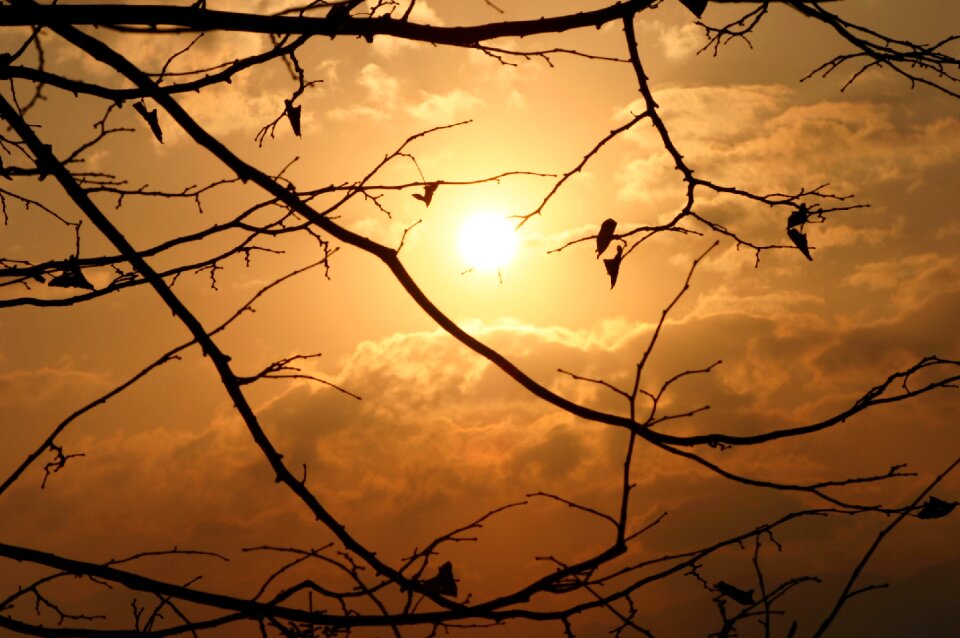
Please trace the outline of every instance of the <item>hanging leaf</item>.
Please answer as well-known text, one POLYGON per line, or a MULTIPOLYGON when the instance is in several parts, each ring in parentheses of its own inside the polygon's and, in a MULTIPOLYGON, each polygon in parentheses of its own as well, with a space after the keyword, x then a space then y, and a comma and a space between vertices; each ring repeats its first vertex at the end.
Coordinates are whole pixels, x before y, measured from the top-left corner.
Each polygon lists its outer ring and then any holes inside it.
POLYGON ((458 592, 456 581, 454 577, 452 563, 448 561, 441 565, 437 575, 429 579, 424 580, 420 582, 422 589, 426 592, 439 595, 456 597, 458 592))
POLYGON ((36 164, 38 171, 38 177, 39 181, 44 181, 48 175, 52 173, 57 162, 55 157, 53 157, 53 150, 51 144, 42 144, 43 149, 43 153, 37 155, 36 160, 36 164))
POLYGON ((90 290, 95 290, 94 286, 85 278, 75 256, 71 256, 67 261, 66 265, 62 270, 60 274, 53 277, 47 284, 52 287, 72 288, 80 288, 90 290))
POLYGON ((298 105, 294 105, 291 100, 286 99, 284 100, 285 108, 285 113, 290 123, 292 130, 297 137, 301 137, 301 128, 300 124, 301 120, 301 107, 298 105))
POLYGON ((545 591, 561 594, 570 592, 587 586, 589 580, 595 568, 586 568, 579 571, 568 574, 549 583, 544 586, 545 591))
POLYGON ((812 257, 810 253, 806 236, 800 231, 795 228, 787 228, 787 234, 791 240, 808 260, 812 261, 812 257))
POLYGON ((611 282, 611 290, 615 286, 618 277, 620 266, 623 256, 623 246, 618 245, 616 255, 611 258, 604 259, 604 263, 606 271, 610 278, 611 282))
POLYGON ((417 199, 424 202, 426 206, 429 206, 432 200, 433 196, 439 185, 439 182, 432 182, 424 184, 424 194, 415 193, 411 195, 417 199))
POLYGON ((809 217, 810 213, 805 204, 800 204, 799 209, 790 214, 790 215, 787 221, 787 229, 789 229, 806 223, 809 217))
POLYGON ((704 12, 708 2, 707 0, 680 0, 680 2, 698 18, 700 18, 704 12))
POLYGON ((720 581, 715 584, 715 589, 721 594, 742 605, 750 605, 754 604, 754 589, 744 590, 729 584, 724 581, 720 581))
POLYGON ((616 220, 608 217, 601 225, 596 238, 596 247, 597 257, 598 259, 607 248, 613 239, 617 224, 616 220))
POLYGON ((919 519, 935 519, 944 517, 951 513, 959 503, 944 501, 935 497, 931 496, 921 507, 920 511, 916 514, 919 519))
POLYGON ((148 110, 145 104, 142 101, 133 103, 134 110, 141 115, 148 124, 151 130, 159 142, 163 142, 162 128, 160 128, 157 111, 156 109, 148 110))

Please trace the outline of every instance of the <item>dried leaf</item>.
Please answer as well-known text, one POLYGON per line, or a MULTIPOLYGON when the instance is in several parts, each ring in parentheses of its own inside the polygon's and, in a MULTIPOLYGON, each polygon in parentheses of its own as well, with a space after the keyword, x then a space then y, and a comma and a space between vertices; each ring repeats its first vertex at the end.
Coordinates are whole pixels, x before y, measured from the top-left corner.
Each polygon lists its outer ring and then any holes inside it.
POLYGON ((750 605, 754 604, 754 589, 744 590, 729 584, 724 581, 720 581, 715 584, 715 589, 721 594, 742 605, 750 605))
POLYGON ((454 577, 452 563, 448 561, 441 565, 437 575, 429 579, 421 581, 420 584, 423 590, 432 594, 456 597, 458 592, 456 581, 454 577))
POLYGON ((611 282, 611 290, 615 286, 618 277, 620 266, 623 256, 623 247, 618 244, 616 255, 611 258, 604 259, 604 263, 606 271, 610 278, 611 282))
POLYGON ((917 517, 923 519, 935 519, 945 517, 955 509, 958 504, 957 502, 949 502, 930 496, 928 500, 922 505, 920 510, 917 514, 917 517))
POLYGON ((597 259, 607 248, 613 239, 617 224, 616 220, 608 217, 601 225, 596 238, 596 245, 597 259))
POLYGON ((698 18, 700 18, 704 12, 708 2, 707 0, 680 0, 680 2, 698 18))
POLYGON ((66 265, 60 273, 47 282, 47 286, 69 288, 70 287, 94 290, 94 286, 85 278, 77 262, 77 258, 72 256, 67 261, 66 265))
POLYGON ((300 124, 301 120, 301 107, 298 105, 294 105, 291 100, 286 99, 284 100, 285 108, 285 113, 290 123, 292 130, 297 137, 301 137, 301 128, 300 124))
POLYGON ((429 206, 432 200, 433 196, 439 185, 439 182, 431 182, 424 185, 424 193, 423 195, 416 193, 412 194, 413 197, 424 202, 426 206, 429 206))
POLYGON ((794 228, 787 228, 787 234, 791 240, 808 260, 812 261, 812 257, 810 253, 806 236, 800 231, 794 228))
POLYGON ((43 149, 43 153, 38 154, 36 158, 36 164, 38 171, 38 177, 39 181, 44 181, 48 175, 52 173, 57 162, 55 157, 51 158, 53 155, 53 150, 51 144, 42 144, 43 149))
POLYGON ((787 223, 787 229, 802 225, 807 222, 810 212, 804 204, 800 204, 799 209, 790 214, 787 223))
POLYGON ((142 101, 133 103, 133 108, 139 113, 148 124, 151 130, 159 142, 163 142, 162 130, 159 124, 158 114, 156 109, 148 110, 145 104, 142 101))
POLYGON ((586 586, 593 572, 593 568, 587 568, 576 572, 568 574, 543 586, 546 591, 560 594, 567 593, 582 588, 586 586))

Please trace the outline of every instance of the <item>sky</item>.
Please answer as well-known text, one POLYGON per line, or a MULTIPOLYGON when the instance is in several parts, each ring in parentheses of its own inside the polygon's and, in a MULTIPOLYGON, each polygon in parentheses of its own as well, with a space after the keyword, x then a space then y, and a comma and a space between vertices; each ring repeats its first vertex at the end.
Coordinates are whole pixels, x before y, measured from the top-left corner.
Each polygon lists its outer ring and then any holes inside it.
MULTIPOLYGON (((523 59, 390 39, 315 38, 299 55, 311 85, 301 97, 303 137, 295 137, 284 118, 261 144, 256 132, 278 116, 295 85, 280 62, 238 76, 231 84, 177 97, 185 109, 245 160, 306 190, 356 181, 414 133, 458 123, 415 140, 374 178, 381 185, 442 181, 429 206, 411 195, 423 188, 387 189, 336 210, 339 224, 400 249, 401 259, 431 301, 545 387, 591 408, 627 414, 622 397, 558 370, 628 388, 663 310, 680 291, 695 259, 719 238, 667 319, 643 376, 650 390, 682 371, 721 365, 673 385, 661 408, 677 414, 709 404, 709 411, 662 425, 663 432, 748 434, 819 421, 852 405, 866 390, 929 355, 960 360, 960 191, 960 101, 890 74, 871 70, 844 88, 852 69, 802 79, 845 47, 828 28, 775 5, 749 39, 703 53, 704 31, 678 2, 667 0, 636 18, 639 51, 662 117, 696 176, 761 194, 819 187, 862 205, 808 228, 813 261, 788 248, 756 253, 716 234, 655 236, 629 255, 613 288, 589 241, 607 217, 621 229, 666 222, 684 203, 684 186, 645 120, 601 148, 516 234, 516 255, 496 271, 472 270, 459 246, 464 223, 479 212, 504 216, 530 214, 601 139, 643 108, 630 65, 563 54, 523 59)), ((307 467, 307 485, 355 536, 391 563, 498 507, 522 501, 471 531, 474 541, 446 544, 439 558, 454 563, 461 593, 479 602, 552 571, 547 555, 572 563, 610 543, 610 525, 537 492, 616 513, 627 432, 574 417, 537 399, 431 322, 375 258, 335 243, 328 271, 316 267, 273 288, 216 338, 240 374, 253 374, 283 357, 321 353, 298 364, 321 381, 262 380, 244 389, 290 468, 307 467)), ((332 539, 295 497, 277 485, 206 359, 194 347, 70 425, 57 442, 75 457, 44 483, 45 454, 0 499, 0 541, 96 562, 174 546, 223 553, 230 561, 185 556, 137 561, 143 573, 250 596, 287 557, 254 547, 319 547, 332 539)), ((152 291, 142 286, 66 307, 3 306, 0 325, 0 481, 6 478, 60 421, 190 338, 152 291)), ((825 433, 705 457, 761 479, 806 483, 882 473, 900 463, 917 476, 834 491, 857 502, 908 505, 957 455, 960 445, 956 389, 872 409, 825 433)), ((631 478, 630 529, 665 518, 635 541, 623 562, 687 551, 754 528, 788 511, 823 505, 810 497, 731 484, 682 459, 640 444, 631 478)), ((906 520, 887 538, 863 574, 862 585, 890 584, 856 596, 840 614, 831 635, 954 636, 960 624, 955 592, 960 588, 960 516, 906 520)), ((889 517, 870 515, 800 520, 760 544, 768 581, 813 576, 784 596, 781 605, 809 636, 889 517)), ((111 113, 111 125, 127 128, 86 152, 81 170, 116 175, 132 188, 180 189, 225 178, 226 172, 161 113, 162 145, 128 105, 111 113)), ((178 278, 173 289, 208 328, 219 325, 263 286, 320 258, 316 238, 300 235, 261 240, 262 251, 178 278)), ((136 247, 147 247, 223 220, 264 197, 250 186, 225 185, 193 199, 93 196, 136 247)), ((36 197, 71 221, 81 216, 50 180, 1 183, 7 203, 0 258, 42 262, 74 254, 75 230, 8 194, 36 197)), ((638 597, 639 622, 657 636, 704 635, 720 627, 716 606, 695 577, 676 574, 638 597)), ((960 21, 960 9, 947 1, 846 0, 829 6, 842 16, 898 37, 936 42, 960 21)), ((603 2, 505 2, 418 0, 411 21, 452 26, 553 15, 603 6, 603 2)), ((89 140, 106 104, 50 89, 29 117, 58 153, 89 140)), ((698 190, 696 210, 753 242, 785 245, 785 212, 698 190)), ((493 43, 508 50, 573 49, 605 58, 626 56, 621 26, 493 43)), ((171 70, 235 59, 266 47, 259 35, 213 33, 178 58, 171 70)), ((94 31, 143 68, 157 69, 187 41, 94 31)), ((756 587, 752 541, 703 560, 701 576, 756 587)), ((111 73, 47 33, 43 42, 49 70, 115 85, 111 73)), ((107 609, 129 620, 130 597, 82 583, 56 592, 69 610, 107 609)), ((0 569, 0 599, 44 571, 6 561, 0 569)), ((0 286, 0 300, 69 298, 77 289, 0 286)), ((225 243, 205 242, 150 261, 157 268, 216 253, 225 243)), ((481 634, 560 636, 561 625, 520 623, 481 634)), ((114 253, 88 222, 79 231, 82 258, 114 253)), ((573 620, 578 636, 608 635, 611 617, 590 613, 573 620)), ((750 8, 711 5, 703 21, 721 26, 750 8)), ((953 473, 933 491, 945 501, 960 501, 960 474, 953 473)), ((21 601, 14 616, 53 625, 58 617, 21 601)), ((5 51, 19 45, 26 32, 8 28, 0 35, 5 51)), ((87 277, 99 289, 114 277, 108 268, 92 268, 87 277)), ((208 1, 208 7, 247 10, 267 4, 208 1)), ((307 568, 284 575, 288 584, 312 574, 307 568)))

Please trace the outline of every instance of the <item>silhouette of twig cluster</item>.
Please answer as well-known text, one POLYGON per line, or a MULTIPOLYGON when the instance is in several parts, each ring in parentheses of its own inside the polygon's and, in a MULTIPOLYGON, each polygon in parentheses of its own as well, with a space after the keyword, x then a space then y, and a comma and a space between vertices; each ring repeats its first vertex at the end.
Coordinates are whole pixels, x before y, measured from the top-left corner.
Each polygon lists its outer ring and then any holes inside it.
MULTIPOLYGON (((953 462, 906 504, 858 501, 849 488, 917 476, 902 466, 809 480, 766 477, 730 461, 737 452, 833 429, 864 413, 959 385, 960 361, 933 354, 890 374, 837 412, 803 425, 767 425, 753 433, 675 429, 703 414, 710 406, 679 407, 671 401, 678 385, 716 370, 719 359, 651 382, 650 363, 671 316, 692 286, 697 269, 721 241, 763 255, 779 249, 815 259, 807 228, 866 205, 821 183, 768 194, 695 172, 664 120, 641 57, 634 25, 661 2, 633 0, 533 19, 509 20, 510 7, 485 3, 496 15, 492 22, 451 26, 417 22, 413 1, 307 2, 269 14, 219 10, 202 1, 187 5, 40 4, 29 0, 10 0, 0 6, 0 23, 18 43, 0 62, 0 117, 8 128, 0 136, 0 200, 4 216, 29 215, 50 221, 63 236, 55 255, 51 243, 24 255, 0 256, 0 309, 77 306, 106 297, 123 298, 132 289, 147 288, 190 334, 187 339, 59 421, 0 485, 0 499, 37 464, 44 473, 40 487, 59 480, 85 452, 64 449, 65 430, 192 349, 202 352, 271 475, 333 540, 317 548, 261 545, 243 551, 278 561, 252 596, 209 589, 196 579, 176 581, 151 576, 145 565, 157 557, 202 571, 234 557, 180 547, 104 561, 0 542, 0 561, 24 563, 45 570, 0 594, 0 629, 34 636, 215 635, 249 623, 264 636, 333 636, 364 628, 394 636, 437 635, 537 620, 573 637, 583 616, 602 617, 613 635, 655 635, 644 614, 643 593, 667 581, 692 585, 717 613, 717 637, 759 627, 765 636, 824 635, 848 600, 877 586, 857 584, 865 566, 889 532, 910 518, 930 522, 951 515, 956 503, 934 490, 960 460, 953 462), (432 323, 501 371, 534 398, 590 425, 623 431, 626 443, 618 451, 617 501, 606 509, 555 493, 548 487, 491 510, 414 548, 400 561, 389 560, 330 509, 308 479, 308 466, 295 467, 284 455, 247 390, 268 380, 305 380, 359 400, 356 390, 311 368, 317 353, 286 354, 244 371, 219 338, 281 287, 311 271, 330 277, 335 255, 348 249, 373 256, 432 323), (422 229, 414 222, 392 244, 349 226, 350 207, 365 206, 393 220, 395 192, 425 211, 459 188, 516 179, 543 180, 538 205, 514 215, 518 228, 545 214, 572 179, 631 130, 649 124, 664 154, 682 177, 685 201, 665 222, 646 223, 600 214, 588 231, 551 249, 552 254, 588 244, 584 262, 623 288, 625 260, 640 255, 647 241, 670 236, 711 238, 660 315, 626 385, 575 370, 558 369, 559 376, 615 396, 619 408, 606 410, 562 394, 553 383, 523 370, 512 353, 490 346, 434 303, 400 257, 406 241, 422 229), (557 171, 513 169, 466 178, 421 171, 419 143, 453 134, 471 122, 439 124, 410 135, 354 179, 297 187, 289 176, 296 157, 279 170, 262 168, 183 108, 183 97, 218 90, 273 63, 282 64, 289 84, 276 94, 269 120, 250 136, 260 150, 289 130, 296 138, 311 139, 307 96, 325 80, 304 62, 308 50, 346 41, 363 47, 386 37, 478 51, 506 65, 571 56, 584 63, 619 64, 631 70, 644 106, 557 171), (632 498, 642 467, 639 450, 658 450, 720 482, 799 497, 788 512, 667 551, 646 550, 642 540, 669 519, 669 511, 641 514, 632 498), (534 578, 483 597, 473 592, 453 549, 476 542, 485 526, 542 503, 567 509, 606 530, 575 558, 553 554, 531 556, 540 569, 534 578), (816 629, 799 625, 789 610, 793 593, 822 583, 818 574, 773 575, 764 561, 782 548, 783 532, 801 521, 873 516, 889 519, 816 629), (101 149, 120 149, 130 138, 168 145, 176 135, 216 162, 219 177, 200 184, 159 187, 99 168, 92 159, 101 149), (218 324, 203 317, 177 282, 200 277, 216 292, 227 272, 257 273, 261 263, 276 264, 290 249, 284 239, 311 246, 311 262, 253 279, 253 292, 218 324), (782 242, 770 243, 712 217, 698 205, 709 193, 726 195, 774 211, 782 242), (181 204, 196 211, 197 228, 168 237, 160 229, 147 240, 122 228, 115 211, 181 204), (563 47, 513 48, 505 42, 601 28, 623 45, 623 58, 563 47), (261 51, 237 59, 192 61, 210 33, 253 33, 268 42, 261 51), (44 102, 96 107, 92 136, 79 141, 51 133, 44 102), (113 37, 143 42, 158 38, 183 38, 182 45, 154 69, 114 45, 113 37), (71 588, 102 588, 127 599, 124 612, 72 608, 71 588), (110 80, 93 81, 46 55, 50 47, 62 47, 109 70, 110 80), (100 239, 81 245, 81 227, 100 239)), ((854 50, 825 62, 809 75, 828 75, 858 64, 847 84, 875 66, 957 98, 957 59, 945 52, 957 35, 929 45, 900 40, 848 21, 817 3, 786 1, 780 3, 837 33, 854 50)), ((731 40, 746 40, 770 11, 768 3, 760 3, 734 22, 718 27, 699 22, 715 55, 731 40)), ((709 3, 682 0, 700 21, 709 3)))

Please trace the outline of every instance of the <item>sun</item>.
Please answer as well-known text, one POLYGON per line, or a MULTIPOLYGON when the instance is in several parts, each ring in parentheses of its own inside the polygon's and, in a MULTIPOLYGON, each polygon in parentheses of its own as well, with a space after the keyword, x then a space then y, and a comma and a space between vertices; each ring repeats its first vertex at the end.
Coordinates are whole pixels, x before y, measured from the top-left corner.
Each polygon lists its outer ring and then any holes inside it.
POLYGON ((468 217, 461 227, 459 238, 459 249, 463 258, 472 269, 483 271, 498 270, 510 262, 516 252, 518 241, 514 225, 502 216, 491 212, 479 212, 468 217))

